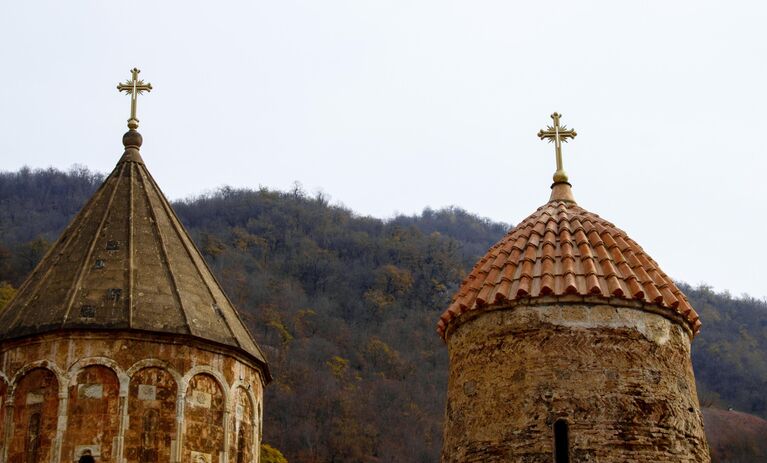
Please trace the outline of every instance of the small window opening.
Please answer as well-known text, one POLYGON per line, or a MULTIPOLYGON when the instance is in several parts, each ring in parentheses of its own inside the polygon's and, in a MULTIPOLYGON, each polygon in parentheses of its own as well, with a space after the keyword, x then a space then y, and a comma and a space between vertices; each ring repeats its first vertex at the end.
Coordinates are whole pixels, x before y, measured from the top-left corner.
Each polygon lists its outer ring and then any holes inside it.
POLYGON ((120 249, 120 245, 119 241, 115 240, 107 240, 106 250, 110 251, 113 250, 118 250, 120 249))
POLYGON ((156 410, 150 409, 143 415, 143 431, 141 435, 141 446, 140 453, 142 462, 151 463, 157 462, 159 457, 157 449, 159 448, 159 435, 158 431, 159 425, 159 414, 156 410))
POLYGON ((555 463, 569 463, 569 433, 567 420, 562 419, 558 419, 554 424, 555 455, 555 463))
POLYGON ((107 296, 108 300, 115 304, 120 302, 122 291, 121 289, 117 288, 111 288, 108 290, 108 294, 107 296))
POLYGON ((245 443, 246 445, 245 438, 245 424, 241 423, 237 438, 237 444, 236 463, 245 463, 245 443))
POLYGON ((27 435, 26 459, 26 463, 36 463, 40 460, 38 458, 40 443, 41 419, 41 413, 35 413, 30 416, 27 435))
POLYGON ((94 267, 97 269, 103 269, 105 266, 105 261, 102 259, 96 259, 94 267))
POLYGON ((80 317, 83 318, 95 318, 96 314, 96 312, 95 307, 94 307, 90 305, 83 305, 80 309, 80 317))
POLYGON ((218 304, 214 303, 212 305, 213 310, 219 317, 224 318, 224 315, 222 310, 218 304))

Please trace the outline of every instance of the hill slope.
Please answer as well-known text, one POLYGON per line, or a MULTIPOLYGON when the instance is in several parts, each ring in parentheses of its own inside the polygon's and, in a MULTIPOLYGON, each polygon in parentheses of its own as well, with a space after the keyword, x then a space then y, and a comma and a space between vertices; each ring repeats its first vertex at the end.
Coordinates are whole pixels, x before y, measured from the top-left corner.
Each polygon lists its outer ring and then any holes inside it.
POLYGON ((733 463, 750 463, 767 461, 767 421, 752 415, 734 411, 727 411, 719 409, 705 408, 703 412, 708 439, 714 461, 733 463))
MULTIPOLYGON (((434 331, 437 318, 466 271, 509 227, 483 219, 456 208, 434 211, 428 209, 418 216, 400 216, 388 221, 358 215, 297 190, 287 192, 225 189, 173 205, 268 355, 276 381, 267 389, 264 431, 266 441, 283 450, 291 462, 429 462, 438 461, 447 367, 446 349, 434 331)), ((763 392, 767 379, 767 305, 762 301, 714 293, 708 288, 682 287, 701 316, 705 327, 693 345, 693 358, 702 402, 766 416, 763 392)), ((0 280, 18 285, 56 235, 97 186, 100 177, 81 169, 67 174, 51 170, 0 174, 0 280)), ((0 286, 0 303, 12 289, 0 286)))

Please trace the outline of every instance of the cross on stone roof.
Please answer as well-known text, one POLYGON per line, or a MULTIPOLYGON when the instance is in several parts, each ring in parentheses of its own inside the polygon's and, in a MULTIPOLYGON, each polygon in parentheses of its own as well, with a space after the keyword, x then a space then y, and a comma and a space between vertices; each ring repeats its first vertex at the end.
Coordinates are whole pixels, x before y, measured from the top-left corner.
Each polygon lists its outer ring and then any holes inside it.
POLYGON ((137 96, 145 92, 149 92, 153 89, 151 83, 146 83, 142 80, 137 79, 140 72, 139 68, 134 68, 130 71, 132 76, 130 80, 123 83, 118 84, 117 89, 121 92, 131 95, 131 115, 128 121, 128 127, 132 130, 137 129, 139 120, 136 117, 136 110, 137 96))
POLYGON ((548 139, 549 142, 555 142, 555 148, 557 169, 553 177, 554 183, 568 182, 568 178, 563 168, 561 149, 561 143, 566 142, 570 139, 574 138, 578 135, 574 130, 568 129, 564 125, 560 127, 560 119, 562 115, 555 112, 551 116, 554 122, 554 126, 547 126, 545 130, 540 130, 537 135, 542 139, 548 139))

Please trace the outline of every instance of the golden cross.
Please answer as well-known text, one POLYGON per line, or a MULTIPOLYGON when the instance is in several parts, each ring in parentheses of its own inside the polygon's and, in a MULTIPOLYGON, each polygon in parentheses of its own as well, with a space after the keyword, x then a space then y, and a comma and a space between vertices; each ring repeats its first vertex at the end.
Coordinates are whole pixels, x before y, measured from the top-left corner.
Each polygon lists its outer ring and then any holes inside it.
POLYGON ((554 175, 553 179, 555 183, 563 182, 567 182, 568 178, 563 168, 561 149, 561 143, 566 142, 570 139, 574 138, 578 135, 574 130, 570 130, 564 125, 560 127, 559 121, 562 115, 555 112, 550 116, 554 121, 554 126, 547 126, 545 130, 540 130, 537 135, 541 139, 548 139, 549 142, 554 142, 555 144, 557 170, 554 175))
POLYGON ((128 121, 128 127, 133 130, 138 129, 138 120, 136 117, 136 109, 137 97, 144 92, 150 92, 152 89, 152 85, 143 81, 138 79, 139 69, 135 68, 131 70, 132 79, 124 83, 120 83, 117 87, 118 91, 131 95, 131 115, 128 121))

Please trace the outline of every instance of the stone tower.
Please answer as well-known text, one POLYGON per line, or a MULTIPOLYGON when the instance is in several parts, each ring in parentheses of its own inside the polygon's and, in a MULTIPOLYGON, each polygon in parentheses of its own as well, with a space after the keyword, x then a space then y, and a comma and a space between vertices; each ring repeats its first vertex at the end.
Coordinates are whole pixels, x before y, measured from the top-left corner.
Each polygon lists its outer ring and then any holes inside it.
POLYGON ((128 132, 123 136, 124 153, 109 176, 58 239, 0 315, 0 463, 76 462, 88 450, 98 462, 134 462, 257 463, 261 433, 263 387, 271 379, 264 356, 145 166, 139 152, 143 139, 136 130, 134 85, 134 110, 128 132))
POLYGON ((558 155, 558 168, 549 201, 516 226, 475 265, 439 322, 438 331, 447 344, 450 361, 442 462, 523 462, 527 463, 608 462, 710 462, 690 357, 690 344, 701 325, 697 315, 676 285, 629 235, 611 223, 577 205, 561 165, 560 136, 566 133, 555 116, 554 134, 558 155))

